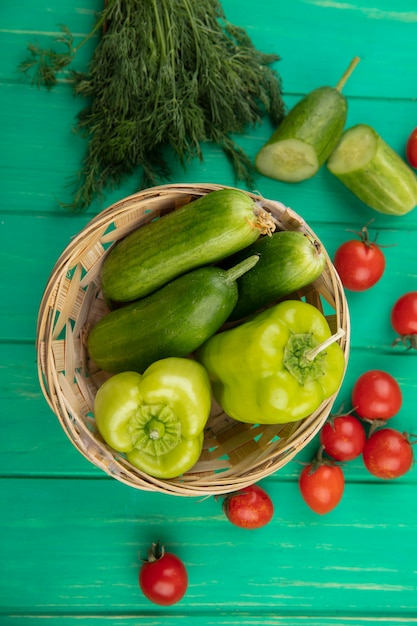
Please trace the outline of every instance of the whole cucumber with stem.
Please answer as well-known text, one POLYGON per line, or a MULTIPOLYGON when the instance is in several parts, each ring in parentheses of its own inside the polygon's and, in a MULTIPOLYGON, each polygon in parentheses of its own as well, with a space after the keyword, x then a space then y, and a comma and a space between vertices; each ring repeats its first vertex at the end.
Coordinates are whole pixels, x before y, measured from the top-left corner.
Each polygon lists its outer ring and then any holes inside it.
POLYGON ((355 57, 335 87, 325 86, 316 89, 305 96, 292 108, 271 137, 258 153, 255 160, 255 167, 262 174, 268 177, 285 182, 299 182, 314 176, 328 158, 336 146, 342 134, 346 122, 347 112, 347 100, 341 92, 343 87, 359 61, 359 57, 355 57))
POLYGON ((105 371, 115 373, 131 370, 141 373, 153 362, 166 357, 184 357, 195 350, 221 327, 237 304, 238 296, 237 278, 249 270, 259 261, 258 255, 252 255, 228 270, 210 266, 201 267, 182 275, 150 295, 107 314, 93 327, 88 337, 88 349, 90 356, 96 365, 105 371))
POLYGON ((299 231, 276 231, 270 236, 261 237, 253 244, 243 251, 227 259, 227 265, 221 265, 227 268, 237 263, 247 256, 255 254, 259 255, 259 262, 247 272, 240 276, 237 281, 239 297, 236 305, 227 321, 235 321, 241 319, 274 302, 310 284, 320 276, 324 269, 326 261, 325 253, 320 242, 299 231))
POLYGON ((244 191, 233 188, 225 188, 210 192, 140 227, 133 231, 111 248, 103 263, 101 271, 101 285, 105 299, 118 303, 133 301, 148 295, 182 274, 191 270, 220 260, 246 247, 255 241, 259 235, 275 231, 276 225, 270 214, 262 208, 261 204, 244 191))
POLYGON ((339 143, 327 163, 328 170, 335 176, 354 194, 364 203, 380 213, 399 216, 407 213, 417 206, 417 176, 407 164, 381 137, 373 128, 365 124, 358 124, 344 131, 339 143))

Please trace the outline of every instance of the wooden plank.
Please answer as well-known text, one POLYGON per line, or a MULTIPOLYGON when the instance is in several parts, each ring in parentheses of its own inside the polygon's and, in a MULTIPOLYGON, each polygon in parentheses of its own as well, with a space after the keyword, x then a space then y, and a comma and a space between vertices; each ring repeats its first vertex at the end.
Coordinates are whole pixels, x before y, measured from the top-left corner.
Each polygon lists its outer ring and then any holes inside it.
POLYGON ((258 612, 283 615, 330 615, 361 616, 409 617, 417 615, 416 548, 417 501, 410 497, 409 487, 401 483, 391 484, 347 485, 345 500, 331 513, 321 518, 310 511, 297 495, 297 485, 269 480, 263 482, 275 503, 275 517, 268 527, 252 533, 232 526, 223 515, 220 502, 213 499, 177 498, 169 505, 166 496, 139 492, 113 481, 68 479, 64 480, 2 480, 3 513, 0 519, 0 542, 3 574, 0 592, 0 612, 4 615, 22 613, 59 615, 75 611, 80 614, 111 613, 141 614, 155 609, 141 594, 137 586, 138 552, 144 556, 149 543, 158 539, 183 559, 189 571, 189 589, 180 605, 167 610, 166 614, 215 614, 239 608, 254 617, 258 612), (396 538, 391 547, 387 546, 387 537, 396 538), (22 580, 26 591, 22 595, 22 580))
POLYGON ((33 624, 37 626, 43 620, 48 620, 48 626, 73 626, 83 623, 93 626, 109 625, 114 626, 163 626, 181 626, 188 623, 194 626, 266 626, 328 626, 398 626, 406 626, 417 623, 417 618, 392 616, 388 617, 342 616, 339 612, 333 616, 311 615, 292 615, 288 617, 279 615, 266 615, 259 610, 254 616, 244 613, 237 608, 217 614, 192 615, 191 620, 189 614, 182 613, 175 615, 167 614, 163 611, 159 614, 150 613, 123 615, 118 614, 92 615, 65 615, 53 616, 49 614, 29 615, 11 615, 4 618, 0 617, 0 626, 29 626, 33 624))
MULTIPOLYGON (((263 51, 277 54, 282 58, 278 64, 286 93, 303 93, 322 84, 334 84, 352 57, 358 54, 367 64, 369 71, 360 68, 346 89, 347 94, 357 91, 362 96, 369 96, 413 98, 415 94, 409 72, 410 51, 409 42, 414 42, 417 13, 413 0, 399 0, 394 4, 388 0, 379 0, 376 6, 362 6, 357 3, 296 0, 286 3, 240 4, 230 0, 223 0, 222 5, 229 21, 247 30, 256 46, 263 51), (387 29, 390 34, 389 54, 380 54, 387 42, 387 29)), ((77 45, 88 31, 94 19, 94 11, 99 11, 103 5, 99 2, 88 3, 88 8, 81 7, 73 0, 66 1, 65 6, 48 3, 35 7, 30 0, 7 6, 0 31, 9 37, 3 43, 11 52, 1 58, 0 77, 16 81, 15 67, 24 56, 27 42, 35 40, 45 46, 51 45, 50 37, 59 33, 59 24, 64 22, 74 33, 77 45)), ((79 70, 78 59, 85 63, 88 57, 82 49, 75 65, 79 70)))
POLYGON ((0 438, 8 442, 0 461, 1 475, 24 476, 50 475, 57 477, 90 475, 105 476, 83 457, 71 444, 43 396, 38 380, 35 347, 31 344, 2 344, 2 351, 4 356, 0 370, 0 401, 2 417, 0 424, 0 438))
MULTIPOLYGON (((8 442, 1 455, 0 472, 2 476, 53 476, 57 477, 74 476, 94 476, 105 479, 106 475, 83 457, 68 439, 43 397, 38 381, 35 360, 35 353, 33 344, 2 344, 3 361, 0 370, 0 402, 2 414, 9 417, 0 421, 0 440, 8 442)), ((417 360, 412 353, 399 353, 389 358, 379 350, 353 349, 345 380, 334 406, 334 411, 351 409, 350 395, 354 382, 359 375, 368 369, 380 368, 380 364, 397 379, 402 389, 403 403, 401 410, 391 421, 391 426, 416 435, 414 415, 417 379, 417 360)), ((296 458, 276 474, 277 480, 296 480, 301 468, 300 464, 309 461, 317 451, 319 443, 316 436, 306 449, 300 451, 296 458)), ((344 469, 347 481, 360 481, 367 482, 372 479, 365 470, 361 458, 348 463, 344 469)), ((417 481, 416 467, 401 480, 414 485, 417 481)))
MULTIPOLYGON (((88 215, 66 216, 52 215, 48 218, 29 214, 24 216, 24 227, 21 214, 11 214, 0 216, 2 223, 2 244, 0 250, 0 267, 4 268, 2 275, 2 287, 9 296, 0 302, 0 338, 6 340, 33 341, 36 333, 36 323, 40 302, 53 268, 60 254, 87 222, 88 215)), ((389 322, 390 310, 396 299, 403 293, 412 289, 415 282, 416 268, 414 247, 415 233, 411 226, 407 215, 390 227, 391 220, 373 213, 377 218, 369 227, 371 238, 379 234, 379 242, 387 247, 383 248, 386 259, 386 270, 382 279, 370 291, 359 293, 348 292, 347 296, 352 318, 352 345, 374 349, 383 348, 387 354, 397 354, 401 349, 390 349, 395 336, 389 322)), ((304 209, 301 214, 322 242, 331 258, 341 243, 357 236, 346 229, 359 230, 367 221, 366 215, 351 222, 335 223, 330 216, 328 222, 317 224, 314 214, 320 209, 319 198, 304 203, 304 209)), ((321 206, 332 209, 331 201, 323 193, 321 206)), ((344 221, 347 215, 343 211, 344 221)))
POLYGON ((417 16, 415 3, 411 0, 400 0, 394 4, 388 0, 380 0, 371 6, 356 2, 333 2, 318 0, 297 0, 286 3, 269 3, 267 11, 263 2, 251 7, 246 17, 242 7, 230 0, 223 2, 229 20, 246 28, 260 49, 279 54, 282 59, 278 66, 282 74, 285 91, 291 93, 310 91, 321 84, 334 85, 337 80, 335 69, 342 73, 351 57, 359 55, 372 71, 359 67, 346 87, 346 94, 356 93, 365 96, 391 97, 395 93, 398 97, 412 98, 416 95, 409 83, 408 69, 410 58, 410 49, 407 43, 414 39, 417 16), (392 35, 396 45, 386 55, 383 50, 386 43, 387 31, 392 35))
MULTIPOLYGON (((360 54, 364 57, 346 88, 350 106, 348 126, 359 121, 373 124, 392 146, 402 153, 406 138, 415 121, 414 93, 406 62, 409 55, 409 41, 413 41, 416 13, 412 0, 402 0, 393 8, 385 0, 380 8, 369 9, 345 3, 329 3, 294 1, 285 5, 272 4, 266 12, 261 4, 254 14, 242 12, 229 0, 224 7, 231 20, 246 28, 258 46, 267 51, 277 50, 283 59, 276 65, 282 76, 286 104, 290 108, 303 93, 323 84, 335 84, 337 72, 342 72, 353 55, 360 54), (376 46, 386 28, 390 28, 390 40, 397 43, 390 46, 390 54, 382 60, 376 46), (299 31, 307 24, 317 24, 307 36, 300 38, 299 31), (337 26, 328 30, 324 25, 327 21, 337 26)), ((0 151, 0 186, 5 188, 4 206, 14 210, 57 211, 59 201, 70 201, 71 195, 66 183, 77 173, 86 144, 71 133, 76 115, 83 105, 82 100, 74 99, 65 83, 50 91, 32 89, 27 82, 18 79, 16 68, 32 32, 45 46, 60 22, 73 25, 78 40, 89 30, 94 9, 83 10, 73 3, 61 9, 34 8, 29 4, 18 11, 9 9, 2 26, 3 38, 0 44, 7 53, 0 56, 7 65, 0 74, 5 82, 3 118, 3 140, 5 149, 0 151), (46 169, 46 179, 38 174, 46 169), (25 26, 16 27, 23 18, 25 26)), ((321 203, 320 190, 326 187, 332 213, 337 203, 339 216, 344 208, 368 220, 371 213, 341 188, 327 173, 322 172, 317 178, 302 185, 288 186, 260 177, 256 185, 265 197, 277 197, 302 212, 306 197, 313 198, 319 192, 317 201, 321 203)), ((204 164, 192 162, 185 173, 180 166, 173 167, 172 180, 233 183, 233 176, 228 163, 220 151, 209 146, 204 164)), ((237 139, 253 158, 272 130, 266 122, 256 129, 248 129, 248 135, 237 139)), ((104 204, 96 203, 91 207, 92 213, 137 189, 138 181, 130 180, 114 193, 107 193, 104 204)), ((89 57, 83 48, 76 63, 77 70, 87 66, 89 57)), ((329 218, 325 208, 319 219, 325 221, 329 218)))
MULTIPOLYGON (((35 4, 29 0, 24 0, 18 4, 9 3, 3 14, 3 18, 0 30, 1 36, 0 49, 9 51, 0 57, 0 81, 6 81, 13 85, 20 81, 30 85, 31 75, 28 80, 24 80, 24 76, 17 72, 18 65, 28 57, 27 46, 30 42, 43 48, 55 47, 55 38, 61 35, 60 24, 70 27, 74 40, 74 45, 78 45, 88 33, 95 22, 97 12, 101 10, 100 2, 86 2, 87 6, 82 6, 73 0, 64 4, 49 2, 35 4)), ((77 70, 85 70, 99 37, 96 36, 80 48, 71 67, 77 70)), ((68 90, 68 69, 61 72, 59 84, 68 90)), ((56 49, 63 52, 63 48, 58 44, 56 49)))
MULTIPOLYGON (((72 132, 75 117, 82 104, 70 94, 63 90, 48 92, 34 90, 20 84, 3 91, 7 114, 0 111, 0 123, 5 130, 0 140, 0 187, 3 191, 2 212, 69 215, 59 207, 59 202, 71 202, 72 182, 77 174, 87 144, 72 132)), ((259 175, 256 179, 256 190, 264 197, 280 200, 314 223, 345 222, 364 224, 375 218, 387 228, 392 227, 416 228, 416 212, 400 217, 381 216, 354 197, 324 167, 314 178, 298 184, 289 185, 259 175)), ((372 125, 393 148, 403 155, 407 136, 415 124, 415 103, 411 101, 360 99, 348 100, 349 112, 347 127, 362 122, 372 125)), ((190 160, 186 170, 173 161, 171 180, 177 182, 208 182, 245 187, 235 179, 229 164, 219 148, 209 144, 203 148, 204 161, 190 160)), ((273 127, 267 121, 235 139, 252 159, 273 132, 273 127)), ((118 189, 106 193, 104 199, 93 203, 89 210, 90 216, 114 202, 138 190, 140 179, 139 172, 137 177, 131 177, 118 189)), ((289 108, 298 101, 299 97, 286 96, 285 100, 289 108)))
MULTIPOLYGON (((346 489, 342 502, 331 514, 319 518, 306 507, 298 492, 297 479, 302 465, 315 453, 317 438, 280 472, 262 482, 274 500, 276 513, 269 527, 250 534, 229 525, 215 499, 176 498, 134 490, 102 474, 72 447, 42 396, 37 379, 34 344, 37 311, 42 292, 56 258, 73 235, 104 206, 136 190, 138 180, 130 180, 82 215, 68 215, 58 205, 71 197, 66 183, 79 167, 86 144, 71 131, 82 102, 73 97, 64 72, 56 89, 49 92, 33 88, 15 72, 30 39, 48 46, 61 21, 73 30, 77 44, 88 31, 102 2, 35 3, 23 0, 5 7, 0 28, 0 123, 2 130, 0 138, 0 260, 2 293, 8 296, 0 298, 0 438, 2 442, 0 493, 3 507, 0 519, 0 625, 24 626, 48 619, 50 625, 80 623, 125 626, 132 624, 256 626, 339 626, 376 624, 401 625, 417 623, 416 566, 416 469, 397 481, 381 482, 367 475, 360 458, 344 466, 346 489), (137 587, 138 557, 156 537, 185 559, 190 575, 190 589, 181 604, 165 610, 150 604, 141 595, 137 587)), ((380 0, 368 7, 355 3, 314 0, 258 3, 222 1, 229 20, 247 29, 258 49, 282 56, 276 66, 282 77, 286 105, 290 108, 303 94, 323 84, 334 84, 354 54, 362 60, 345 88, 349 106, 348 124, 369 123, 402 155, 409 131, 417 124, 413 56, 417 21, 414 0, 380 0)), ((366 294, 347 294, 352 316, 352 350, 346 379, 334 408, 349 401, 352 383, 363 370, 381 366, 397 377, 403 390, 403 408, 391 425, 414 433, 417 363, 414 353, 391 348, 390 305, 404 291, 417 288, 415 267, 416 211, 400 218, 382 216, 361 204, 324 169, 313 179, 299 185, 286 185, 259 176, 256 187, 261 195, 283 201, 306 218, 332 255, 349 228, 358 229, 373 218, 372 231, 380 230, 380 243, 396 245, 384 249, 388 266, 382 281, 366 294)), ((173 163, 172 181, 234 183, 233 174, 220 149, 206 145, 204 163, 190 162, 186 172, 173 163)), ((236 138, 252 158, 274 129, 266 122, 236 138)), ((85 70, 94 46, 94 40, 78 54, 74 69, 85 70)))

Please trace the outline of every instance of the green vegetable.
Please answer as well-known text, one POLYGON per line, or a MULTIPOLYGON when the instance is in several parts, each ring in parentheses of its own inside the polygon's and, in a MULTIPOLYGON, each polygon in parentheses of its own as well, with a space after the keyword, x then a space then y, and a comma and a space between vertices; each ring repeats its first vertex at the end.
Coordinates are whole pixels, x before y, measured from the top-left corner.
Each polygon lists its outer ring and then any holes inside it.
POLYGON ((332 336, 325 317, 314 306, 298 300, 287 300, 259 313, 240 325, 211 337, 197 352, 197 358, 208 371, 215 399, 230 417, 243 422, 265 424, 285 423, 300 420, 315 411, 325 399, 329 398, 339 389, 345 370, 345 361, 342 349, 336 342, 343 330, 332 336))
POLYGON ((320 276, 327 261, 321 243, 298 231, 278 231, 269 236, 261 237, 253 244, 243 251, 233 256, 230 260, 235 263, 240 261, 246 256, 255 254, 259 255, 259 262, 251 269, 240 277, 237 282, 239 295, 237 304, 228 320, 235 320, 240 319, 283 297, 288 295, 310 284, 320 276))
POLYGON ((258 51, 245 31, 229 23, 218 0, 108 0, 90 33, 76 47, 68 27, 62 27, 62 34, 56 39, 61 47, 44 49, 29 43, 29 56, 18 66, 21 71, 33 74, 35 84, 56 85, 56 75, 72 62, 81 46, 99 31, 101 35, 86 72, 74 71, 66 74, 64 79, 71 81, 75 94, 85 99, 85 104, 78 116, 76 131, 89 141, 81 168, 76 180, 72 209, 84 209, 107 188, 117 187, 141 168, 141 187, 148 187, 170 177, 170 169, 165 151, 168 147, 184 168, 191 158, 203 159, 203 143, 213 142, 221 148, 232 165, 236 178, 243 181, 252 189, 255 171, 251 158, 235 143, 234 136, 258 125, 264 116, 268 116, 273 124, 278 124, 284 115, 280 77, 271 66, 280 57, 258 51))
POLYGON ((104 261, 101 272, 101 284, 105 298, 118 302, 132 301, 145 296, 182 274, 193 269, 219 260, 253 243, 261 233, 274 231, 275 224, 269 214, 265 211, 246 193, 237 189, 222 189, 210 193, 135 230, 113 248, 104 261))
POLYGON ((365 124, 358 124, 345 131, 338 145, 328 161, 327 166, 330 172, 335 176, 354 194, 364 203, 375 210, 383 214, 402 215, 412 210, 417 204, 417 176, 407 164, 379 135, 374 129, 365 124))
POLYGON ((197 461, 201 453, 205 426, 211 409, 211 396, 210 385, 206 371, 200 364, 189 359, 168 358, 152 364, 142 375, 135 372, 123 372, 110 378, 98 389, 94 404, 94 414, 97 428, 106 443, 117 451, 126 454, 127 458, 135 467, 152 476, 160 478, 174 478, 189 470, 197 461))
POLYGON ((326 86, 314 90, 299 101, 288 113, 272 136, 260 150, 255 160, 256 169, 263 175, 286 182, 297 182, 313 177, 333 151, 343 131, 347 114, 347 102, 341 91, 348 77, 351 73, 359 60, 356 56, 335 88, 326 86))
POLYGON ((199 268, 178 278, 147 297, 111 312, 102 318, 92 329, 88 338, 88 349, 91 357, 96 364, 105 371, 116 372, 131 370, 142 372, 154 361, 171 356, 184 357, 196 349, 224 324, 238 301, 238 291, 236 280, 243 273, 253 267, 259 256, 253 255, 227 271, 212 266, 199 268))

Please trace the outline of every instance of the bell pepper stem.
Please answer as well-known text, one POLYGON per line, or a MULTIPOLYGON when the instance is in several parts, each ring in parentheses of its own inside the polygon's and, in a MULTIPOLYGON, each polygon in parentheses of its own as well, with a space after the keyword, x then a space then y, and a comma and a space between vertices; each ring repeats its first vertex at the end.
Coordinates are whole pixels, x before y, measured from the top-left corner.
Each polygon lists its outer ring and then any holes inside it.
POLYGON ((328 346, 342 338, 346 334, 343 328, 339 328, 337 332, 330 337, 313 348, 308 350, 303 354, 304 358, 310 361, 313 361, 319 353, 326 349, 328 346))
POLYGON ((164 436, 166 431, 164 423, 156 418, 152 418, 148 423, 146 427, 148 438, 154 441, 161 439, 164 436))

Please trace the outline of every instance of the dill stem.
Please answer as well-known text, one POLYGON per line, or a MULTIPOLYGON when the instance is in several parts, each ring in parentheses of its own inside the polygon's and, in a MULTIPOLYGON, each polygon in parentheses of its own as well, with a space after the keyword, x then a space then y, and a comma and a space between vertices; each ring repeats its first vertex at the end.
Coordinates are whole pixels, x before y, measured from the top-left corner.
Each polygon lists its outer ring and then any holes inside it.
POLYGON ((162 54, 161 53, 161 57, 165 59, 167 55, 166 43, 165 40, 162 26, 159 14, 157 5, 156 4, 156 0, 152 0, 153 10, 154 8, 155 19, 157 27, 157 32, 160 45, 162 54))
POLYGON ((73 50, 75 54, 85 43, 87 43, 104 24, 107 19, 108 12, 115 4, 117 0, 108 0, 104 11, 102 11, 100 18, 96 22, 92 29, 90 31, 73 50))
POLYGON ((166 36, 168 45, 169 55, 170 60, 172 69, 172 90, 173 94, 172 98, 174 102, 176 99, 176 90, 175 67, 175 61, 176 63, 175 54, 175 47, 173 37, 172 27, 169 13, 166 1, 164 0, 164 14, 166 29, 166 36))
POLYGON ((192 28, 195 44, 195 68, 194 75, 198 77, 200 66, 200 55, 199 36, 198 31, 194 17, 191 8, 189 0, 183 0, 183 4, 187 12, 189 18, 189 22, 192 28))

